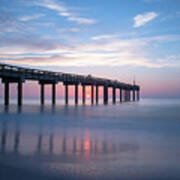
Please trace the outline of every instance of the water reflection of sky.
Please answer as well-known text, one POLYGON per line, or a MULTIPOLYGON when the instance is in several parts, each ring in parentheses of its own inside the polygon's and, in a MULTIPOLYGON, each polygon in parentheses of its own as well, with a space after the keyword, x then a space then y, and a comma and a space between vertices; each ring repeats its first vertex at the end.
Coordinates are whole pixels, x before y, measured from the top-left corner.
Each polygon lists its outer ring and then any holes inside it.
MULTIPOLYGON (((139 147, 136 143, 131 142, 128 143, 119 141, 119 139, 115 137, 118 130, 101 129, 89 128, 83 125, 85 127, 77 127, 69 122, 64 122, 59 124, 56 119, 49 119, 43 114, 42 110, 39 115, 38 113, 37 118, 33 117, 32 123, 28 121, 29 122, 24 121, 21 117, 20 110, 19 108, 17 114, 13 114, 9 119, 4 119, 1 123, 2 132, 1 139, 1 148, 2 152, 8 151, 9 152, 15 152, 24 155, 35 155, 36 153, 44 155, 71 155, 79 157, 80 160, 87 160, 97 154, 101 155, 115 153, 131 151, 138 151, 139 147), (43 119, 43 115, 45 118, 47 119, 43 119)), ((66 114, 67 109, 65 109, 64 112, 66 114)), ((88 113, 87 114, 86 118, 89 118, 88 113)), ((59 120, 62 118, 58 118, 59 120)))
POLYGON ((59 106, 55 107, 47 106, 32 106, 28 105, 24 106, 20 109, 13 105, 8 108, 1 107, 0 116, 0 167, 7 166, 10 170, 15 167, 24 171, 30 170, 32 174, 44 175, 47 177, 60 177, 76 179, 106 179, 131 178, 136 177, 140 178, 151 177, 175 177, 179 176, 178 158, 180 157, 180 146, 179 141, 180 137, 179 128, 180 130, 179 119, 180 115, 177 110, 180 106, 174 103, 154 106, 147 102, 136 104, 125 104, 121 106, 87 106, 73 107, 59 106))

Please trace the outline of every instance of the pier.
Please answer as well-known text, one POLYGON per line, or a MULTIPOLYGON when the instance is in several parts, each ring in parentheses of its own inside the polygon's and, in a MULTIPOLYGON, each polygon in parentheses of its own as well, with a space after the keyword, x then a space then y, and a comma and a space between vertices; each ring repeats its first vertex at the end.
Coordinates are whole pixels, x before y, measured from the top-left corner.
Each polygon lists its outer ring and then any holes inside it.
POLYGON ((140 86, 134 84, 130 84, 114 80, 104 78, 100 78, 89 75, 85 76, 85 75, 72 74, 68 73, 56 72, 27 68, 5 64, 0 64, 0 77, 4 86, 4 104, 9 106, 9 83, 17 83, 17 100, 18 106, 21 106, 23 103, 23 85, 27 79, 28 80, 38 81, 40 86, 40 102, 43 106, 45 102, 45 85, 49 84, 52 85, 52 104, 55 105, 56 103, 56 85, 59 83, 63 83, 65 90, 65 104, 68 105, 69 95, 68 91, 70 85, 75 87, 75 103, 77 106, 79 97, 78 94, 78 87, 82 85, 82 104, 86 104, 86 86, 91 86, 91 103, 94 104, 94 103, 99 104, 99 87, 103 87, 103 101, 106 106, 108 103, 108 89, 112 87, 112 96, 113 104, 116 104, 117 100, 116 95, 116 90, 119 89, 119 102, 139 101, 140 97, 140 86))

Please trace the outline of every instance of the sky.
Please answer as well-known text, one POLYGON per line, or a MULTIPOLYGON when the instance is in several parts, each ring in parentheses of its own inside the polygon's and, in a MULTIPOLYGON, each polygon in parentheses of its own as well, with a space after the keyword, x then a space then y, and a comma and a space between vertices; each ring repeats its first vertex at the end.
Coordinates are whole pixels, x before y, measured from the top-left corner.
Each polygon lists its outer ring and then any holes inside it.
POLYGON ((180 97, 180 0, 81 0, 0 0, 0 63, 5 63, 34 68, 38 68, 62 72, 85 74, 90 74, 101 77, 116 79, 123 82, 132 83, 134 78, 141 87, 141 95, 144 97, 180 97))

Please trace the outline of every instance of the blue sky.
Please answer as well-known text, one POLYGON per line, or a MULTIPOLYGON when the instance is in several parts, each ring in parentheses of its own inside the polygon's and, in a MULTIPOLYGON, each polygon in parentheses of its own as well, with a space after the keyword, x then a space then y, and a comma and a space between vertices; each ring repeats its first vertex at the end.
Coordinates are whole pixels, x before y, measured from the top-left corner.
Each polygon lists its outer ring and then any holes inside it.
POLYGON ((0 0, 0 62, 47 69, 85 74, 91 74, 105 77, 109 77, 124 81, 132 82, 134 76, 136 76, 137 81, 142 87, 144 97, 159 96, 166 97, 180 97, 180 0, 81 0, 13 0, 9 1, 5 0, 0 0))

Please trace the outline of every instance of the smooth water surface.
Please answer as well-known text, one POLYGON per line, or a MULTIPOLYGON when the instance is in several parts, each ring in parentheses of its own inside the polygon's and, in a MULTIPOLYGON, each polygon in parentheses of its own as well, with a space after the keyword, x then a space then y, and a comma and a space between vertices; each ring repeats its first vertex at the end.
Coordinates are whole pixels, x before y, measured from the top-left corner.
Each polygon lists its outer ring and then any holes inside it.
POLYGON ((31 179, 35 180, 48 179, 101 179, 105 180, 122 179, 180 179, 180 100, 166 99, 145 99, 138 102, 133 102, 106 106, 102 105, 96 106, 66 106, 60 105, 53 107, 51 105, 43 106, 26 104, 20 109, 15 105, 11 105, 8 109, 1 105, 0 108, 0 180, 6 180, 10 179, 17 180, 27 180, 31 179))

